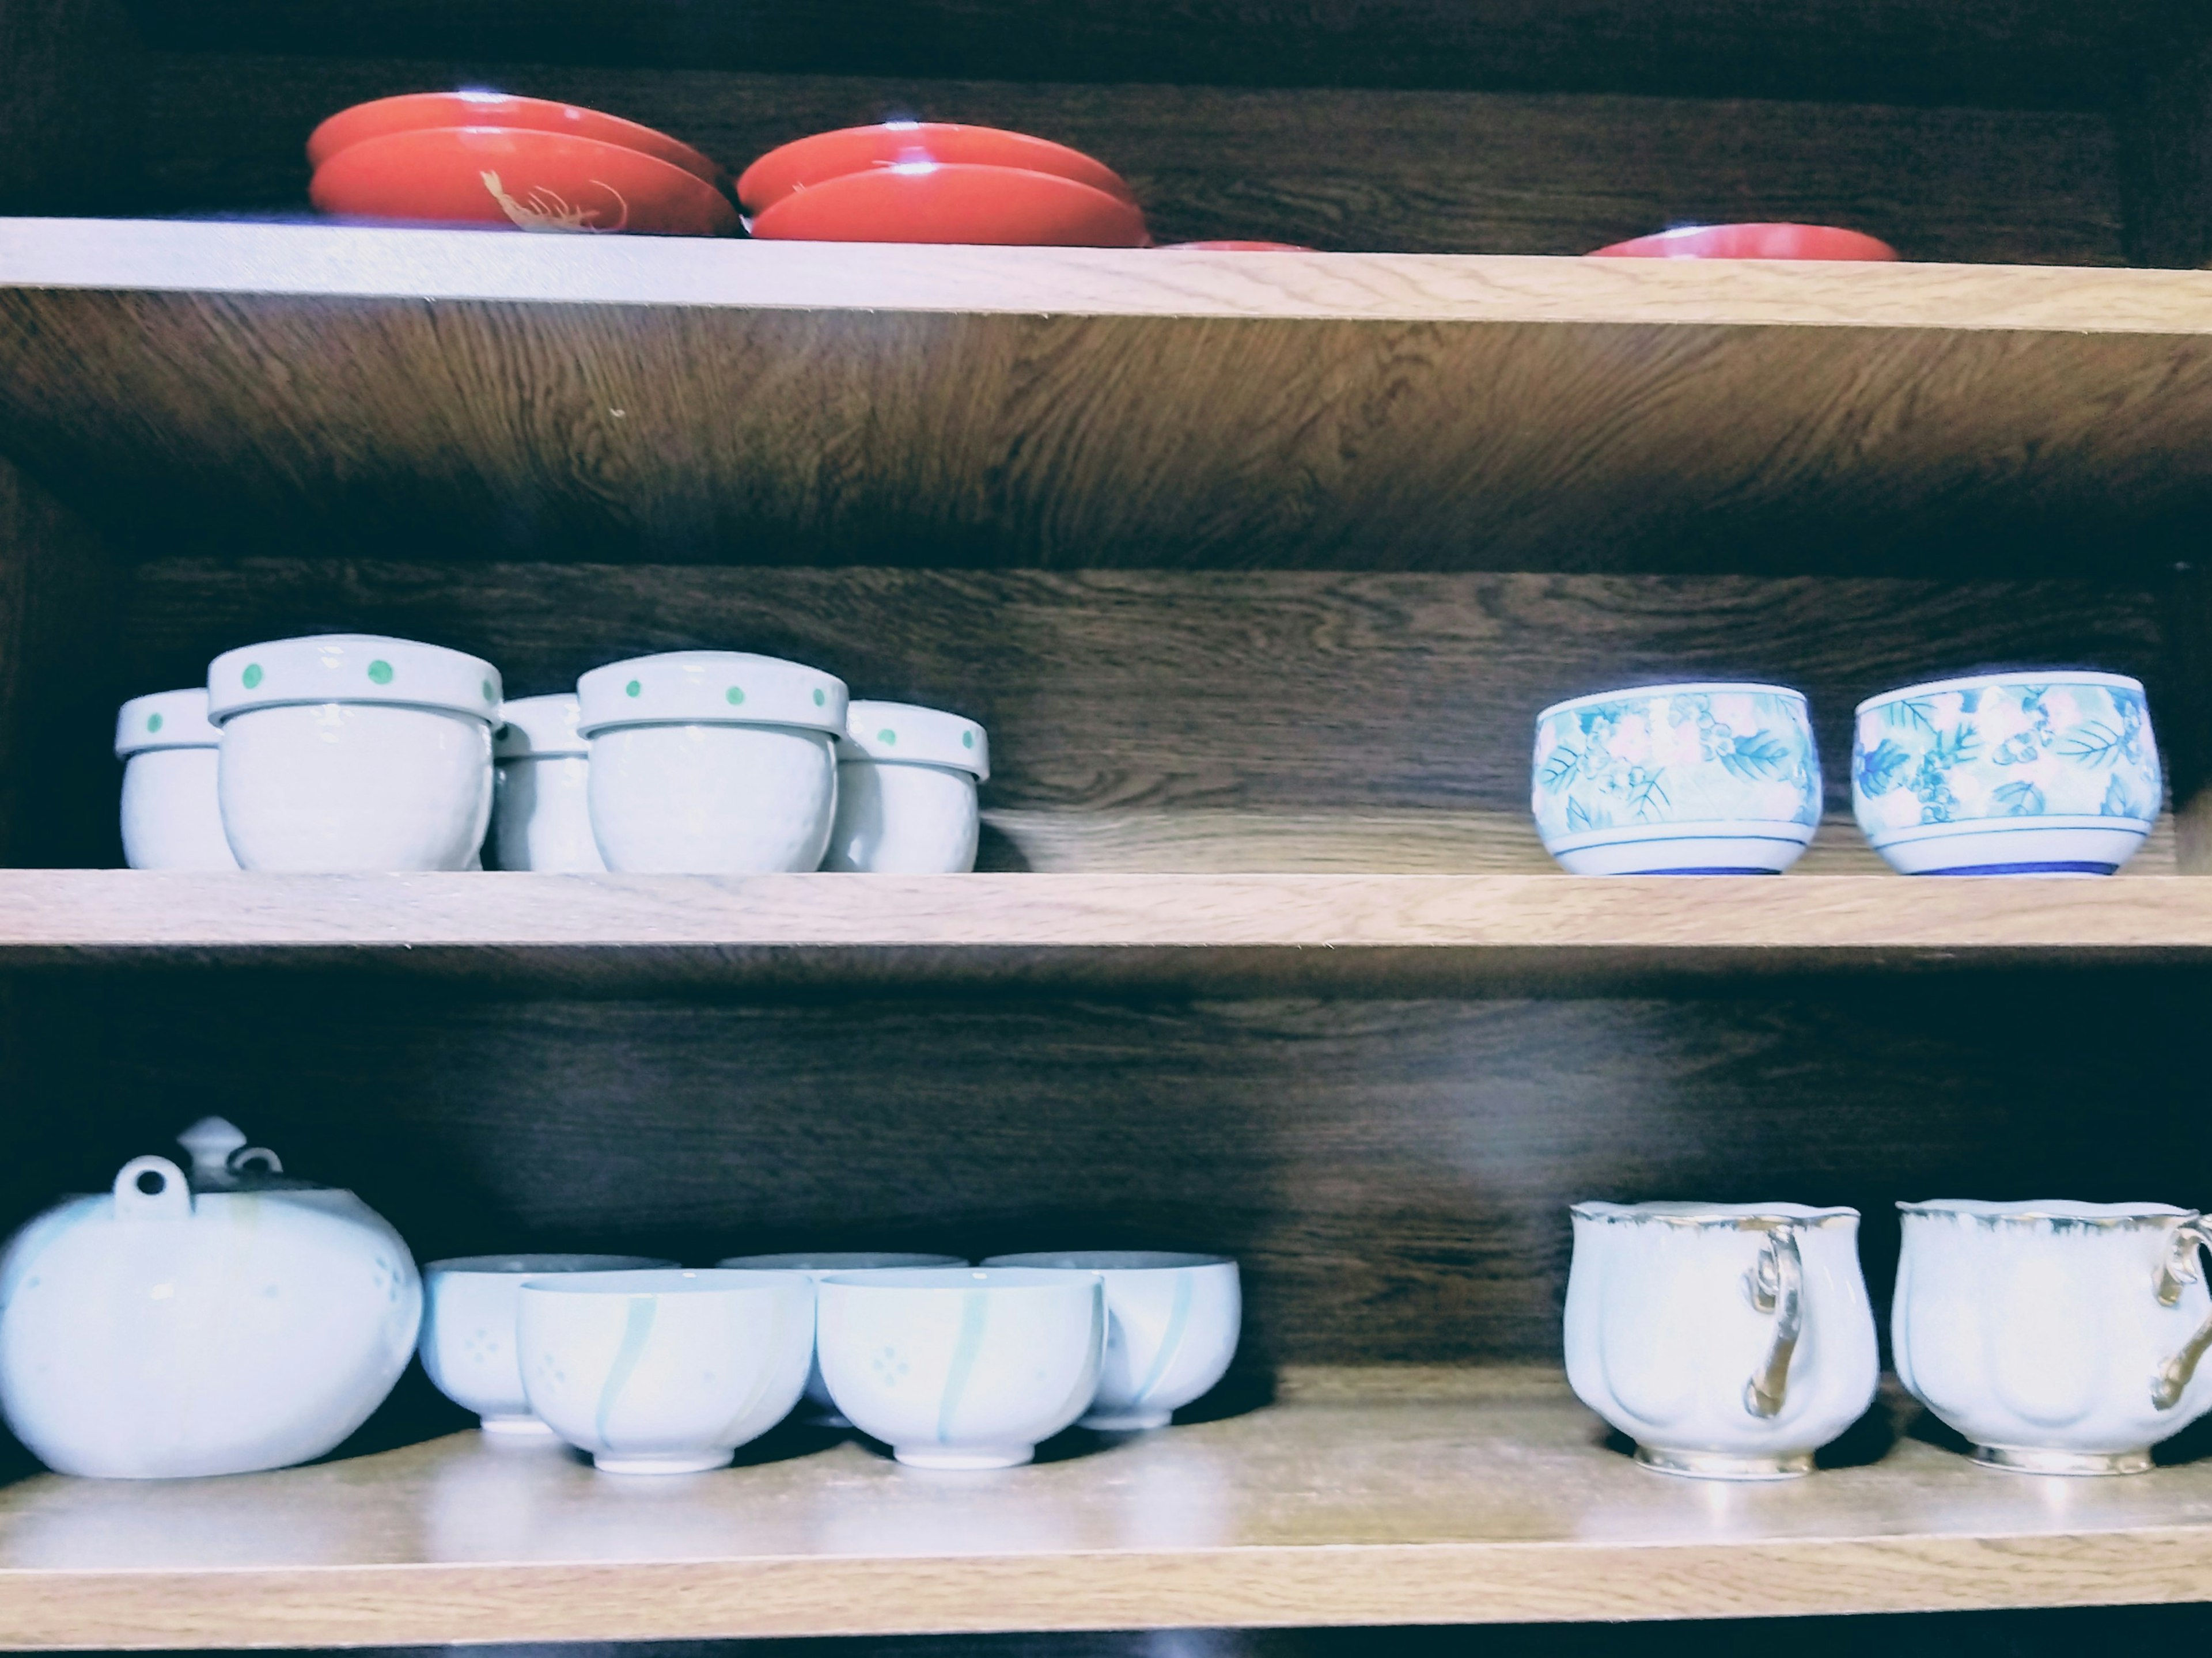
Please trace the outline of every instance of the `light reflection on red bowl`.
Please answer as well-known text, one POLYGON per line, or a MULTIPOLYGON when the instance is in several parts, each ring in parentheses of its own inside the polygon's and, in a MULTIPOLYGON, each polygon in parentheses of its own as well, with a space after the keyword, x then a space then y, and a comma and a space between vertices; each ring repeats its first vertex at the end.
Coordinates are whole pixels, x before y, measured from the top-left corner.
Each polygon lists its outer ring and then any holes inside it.
POLYGON ((1134 206, 1134 196, 1118 173, 1083 152, 1032 136, 984 126, 927 122, 895 122, 820 133, 787 143, 764 154, 744 171, 737 183, 738 199, 749 216, 763 214, 791 193, 854 173, 929 163, 1015 168, 1071 179, 1134 206))
POLYGON ((727 180, 723 170, 703 154, 654 129, 598 111, 550 100, 494 93, 462 91, 410 94, 354 105, 325 119, 310 134, 307 152, 310 167, 319 167, 336 154, 356 143, 402 131, 431 129, 487 128, 562 133, 611 144, 655 157, 720 189, 727 180))
POLYGON ((1895 249, 1872 236, 1843 228, 1788 223, 1745 223, 1684 228, 1618 243, 1596 250, 1584 257, 1851 261, 1895 261, 1900 258, 1895 249))
POLYGON ((310 201, 322 212, 355 217, 483 223, 535 231, 610 232, 702 236, 734 234, 741 224, 727 197, 690 172, 633 149, 566 134, 472 128, 406 130, 354 143, 335 153, 317 169, 310 185, 310 201))
POLYGON ((1024 246, 1144 246, 1149 240, 1142 214, 1133 203, 1061 176, 1005 167, 921 163, 848 173, 789 192, 747 222, 753 237, 768 240, 1024 246))

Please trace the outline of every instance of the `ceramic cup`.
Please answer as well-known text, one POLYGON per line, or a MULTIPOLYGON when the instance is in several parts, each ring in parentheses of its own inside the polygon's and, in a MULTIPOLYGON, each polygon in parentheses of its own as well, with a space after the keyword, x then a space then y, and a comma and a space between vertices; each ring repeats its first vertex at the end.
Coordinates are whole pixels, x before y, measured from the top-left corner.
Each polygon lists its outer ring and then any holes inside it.
POLYGON ((744 653, 689 652, 635 659, 595 669, 579 680, 580 731, 590 742, 589 804, 594 835, 609 870, 623 872, 744 874, 815 870, 828 847, 836 802, 835 737, 844 729, 848 690, 836 677, 799 664, 744 653))
POLYGON ((1699 1478, 1767 1480, 1812 1472, 1814 1452, 1855 1423, 1874 1400, 1877 1382, 1877 1337, 1856 1252, 1858 1212, 1780 1203, 1749 1206, 1584 1203, 1572 1207, 1574 1244, 1564 1324, 1568 1378, 1578 1398, 1636 1443, 1636 1460, 1656 1471, 1699 1478))
POLYGON ((902 703, 856 701, 849 705, 846 732, 837 741, 837 802, 830 847, 821 867, 833 871, 922 874, 969 872, 974 867, 979 837, 977 785, 989 776, 988 738, 981 726, 957 715, 902 703))
POLYGON ((1902 1204, 1903 1240, 1891 1331, 1899 1378, 1934 1414, 1974 1443, 1976 1461, 1995 1467, 2058 1475, 2142 1473, 2151 1467, 2150 1448, 2212 1411, 2212 1368, 2199 1364, 2212 1338, 2212 1307, 2199 1265, 2199 1249, 2212 1248, 2212 1231, 2197 1212, 2160 1205, 1942 1200, 1902 1204))
POLYGON ((1009 1467, 1030 1461, 1036 1444, 1070 1426, 1090 1406, 1099 1385, 1106 1314, 1103 1286, 1097 1275, 1016 1268, 951 1268, 831 1275, 819 1288, 819 1354, 822 1373, 836 1406, 860 1430, 890 1445, 901 1463, 933 1469, 975 1470, 1009 1467))
POLYGON ((2162 805, 2163 780, 2142 684, 2122 675, 2051 670, 1951 679, 1905 688, 1869 699, 1857 708, 1851 770, 1854 811, 1861 828, 1886 861, 1905 874, 2109 876, 2132 856, 2148 836, 2162 805))
POLYGON ((1796 862, 1818 828, 1821 807, 1821 778, 1805 700, 1799 692, 1777 685, 1717 683, 1660 685, 1578 698, 1548 708, 1538 717, 1531 803, 1544 846, 1564 867, 1577 874, 1777 874, 1796 862))
POLYGON ((661 1474, 698 1472, 727 1465, 736 1449, 782 1420, 800 1396, 813 1346, 814 1285, 801 1273, 678 1269, 574 1273, 525 1280, 520 1293, 520 1352, 528 1407, 562 1440, 592 1455, 597 1467, 613 1473, 661 1474))
POLYGON ((220 733, 207 720, 208 693, 203 687, 143 695, 124 704, 118 715, 115 755, 125 762, 121 794, 121 833, 126 864, 131 868, 234 872, 239 866, 223 830, 216 787, 220 733))
POLYGON ((209 717, 221 731, 218 791, 226 836, 242 868, 296 872, 374 872, 466 869, 477 857, 489 821, 493 786, 490 735, 501 700, 499 673, 480 659, 438 647, 374 635, 334 635, 261 643, 226 653, 210 665, 209 717))
POLYGON ((1221 1380, 1235 1355, 1241 1327, 1241 1287, 1237 1265, 1227 1257, 1147 1251, 1091 1251, 1011 1254, 986 1260, 986 1267, 1024 1267, 1096 1273, 1103 1282, 1109 1321, 1098 1392, 1078 1425, 1101 1430, 1139 1430, 1166 1426, 1173 1411, 1198 1399, 1221 1380))
POLYGON ((592 830, 588 802, 588 743, 576 732, 580 707, 574 695, 550 695, 504 702, 493 744, 495 777, 491 847, 496 866, 501 870, 598 873, 606 869, 592 830))
POLYGON ((419 1337, 419 1355, 430 1382, 449 1399, 478 1415, 483 1432, 502 1436, 549 1437, 551 1430, 530 1412, 517 1355, 520 1289, 530 1278, 558 1274, 673 1267, 676 1263, 649 1258, 614 1255, 544 1254, 456 1258, 428 1263, 422 1269, 424 1309, 419 1337))
MULTIPOLYGON (((864 1271, 965 1267, 969 1263, 960 1257, 927 1254, 855 1251, 852 1252, 806 1252, 732 1257, 716 1263, 726 1269, 802 1271, 817 1284, 830 1274, 864 1271)), ((847 1428, 852 1425, 837 1410, 823 1382, 817 1357, 810 1365, 800 1416, 812 1426, 847 1428)))

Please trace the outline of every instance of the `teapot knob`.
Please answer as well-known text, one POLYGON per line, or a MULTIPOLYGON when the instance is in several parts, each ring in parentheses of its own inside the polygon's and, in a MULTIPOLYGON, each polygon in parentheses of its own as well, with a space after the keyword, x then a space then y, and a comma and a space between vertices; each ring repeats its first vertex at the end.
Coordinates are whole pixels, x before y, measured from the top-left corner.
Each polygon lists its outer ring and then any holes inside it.
POLYGON ((233 1155, 248 1144, 245 1133, 227 1120, 211 1115, 198 1121, 176 1137, 191 1157, 193 1180, 203 1186, 228 1184, 232 1179, 229 1161, 233 1155))

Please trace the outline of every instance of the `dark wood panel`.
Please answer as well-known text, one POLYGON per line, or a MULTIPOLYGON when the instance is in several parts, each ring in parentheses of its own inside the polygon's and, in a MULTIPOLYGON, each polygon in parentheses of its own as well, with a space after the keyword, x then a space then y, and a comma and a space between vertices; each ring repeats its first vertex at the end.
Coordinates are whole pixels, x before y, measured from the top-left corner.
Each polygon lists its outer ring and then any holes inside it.
MULTIPOLYGON (((2198 521, 2212 484, 2212 342, 2195 332, 2204 305, 2175 273, 2003 272, 1965 267, 1706 271, 1577 261, 1345 262, 1196 256, 1170 256, 1007 251, 1026 270, 1069 273, 1064 307, 1038 285, 980 315, 901 307, 899 251, 761 245, 668 249, 642 241, 577 252, 715 277, 719 301, 662 305, 129 291, 25 285, 0 291, 0 445, 76 506, 176 550, 372 551, 402 546, 428 555, 906 564, 2057 572, 2153 564, 2198 521), (1867 294, 1945 302, 1953 325, 1840 325, 1867 294), (833 258, 842 297, 816 310, 788 292, 750 309, 745 290, 833 258), (1185 314, 1103 314, 1078 291, 1094 270, 1185 314), (1789 316, 1715 304, 1743 283, 1793 294, 1789 316), (1276 308, 1310 280, 1360 316, 1276 308), (2042 312, 2029 324, 1990 314, 2010 279, 2042 312), (2172 331, 2116 329, 2131 299, 2172 331), (1561 295, 1595 314, 1529 321, 1561 295), (1209 276, 1238 291, 1227 315, 1202 290, 1209 276), (2051 325, 2085 282, 2079 329, 2051 325)), ((377 248, 402 263, 417 248, 446 281, 495 282, 503 249, 544 238, 390 234, 377 248)), ((184 241, 309 252, 326 281, 358 245, 340 233, 262 229, 239 243, 194 225, 184 241)), ((956 268, 976 250, 933 249, 927 269, 956 268)), ((271 274, 248 264, 229 278, 248 289, 271 274)))
POLYGON ((31 1145, 0 1173, 14 1213, 54 1190, 93 1188, 204 1110, 228 1114, 301 1170, 345 1176, 426 1255, 528 1247, 640 1248, 702 1261, 738 1249, 852 1246, 991 1250, 1146 1243, 1230 1250, 1249 1268, 1251 1362, 1553 1357, 1573 1199, 1668 1196, 1856 1203, 1867 1212, 1866 1262, 1884 1296, 1897 1243, 1892 1200, 1938 1193, 2197 1201, 2212 1171, 2203 1116, 2174 1109, 2207 987, 2200 973, 1782 982, 1761 998, 1518 1001, 863 999, 514 999, 354 975, 198 972, 48 979, 20 986, 30 1062, 19 1110, 66 1140, 31 1145))
POLYGON ((1003 812, 1224 813, 1217 832, 1235 835, 1237 811, 1285 816, 1437 811, 1525 813, 1534 716, 1551 701, 1606 687, 1675 678, 1748 677, 1798 685, 1812 701, 1833 809, 1846 811, 1850 715, 1858 700, 1895 685, 1995 663, 2093 663, 2160 681, 2160 598, 2151 591, 2069 581, 1952 583, 1888 579, 1126 572, 1070 574, 499 563, 458 565, 306 558, 149 561, 131 570, 123 653, 145 690, 198 681, 212 655, 243 641, 319 630, 366 629, 436 641, 485 655, 518 695, 569 689, 583 670, 627 654, 676 648, 740 648, 793 657, 841 674, 858 694, 957 708, 986 724, 996 768, 986 799, 1003 812))
POLYGON ((479 82, 605 107, 680 135, 732 169, 787 139, 900 112, 1011 126, 1085 148, 1128 176, 1161 241, 1258 236, 1345 251, 1572 254, 1679 222, 1778 218, 1856 225, 1922 260, 2119 264, 2118 187, 2110 125, 2099 115, 1653 99, 942 82, 915 78, 911 68, 882 78, 567 69, 543 64, 167 55, 155 78, 149 161, 155 204, 171 210, 305 207, 304 137, 317 120, 350 102, 399 91, 479 82))
POLYGON ((283 4, 272 0, 142 0, 137 9, 156 37, 174 45, 345 54, 450 54, 479 65, 530 55, 550 61, 1060 81, 1512 88, 2093 106, 2120 90, 2134 64, 2198 21, 2172 0, 2122 0, 2096 7, 2072 0, 1942 0, 1942 3, 1872 6, 1844 0, 1346 0, 1322 7, 1265 0, 1129 0, 1109 7, 1031 0, 634 0, 617 7, 563 0, 523 5, 514 0, 399 0, 283 4))
POLYGON ((0 0, 0 214, 112 211, 139 195, 143 138, 143 62, 136 29, 115 0, 0 0))

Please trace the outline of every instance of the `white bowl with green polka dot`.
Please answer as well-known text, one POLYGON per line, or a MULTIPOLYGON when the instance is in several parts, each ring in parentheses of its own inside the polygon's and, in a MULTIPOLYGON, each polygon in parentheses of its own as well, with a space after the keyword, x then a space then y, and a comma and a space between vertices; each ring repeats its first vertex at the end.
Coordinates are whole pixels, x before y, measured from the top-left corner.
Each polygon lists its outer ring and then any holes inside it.
POLYGON ((209 718, 221 731, 218 791, 227 838, 244 869, 293 872, 369 872, 461 870, 472 865, 488 827, 493 792, 491 734, 501 701, 500 675, 489 664, 465 653, 377 635, 328 635, 250 645, 218 656, 208 671, 209 718))
POLYGON ((974 867, 979 837, 978 783, 989 776, 988 743, 982 726, 960 715, 906 703, 860 700, 850 704, 846 730, 838 741, 837 809, 823 869, 845 872, 923 874, 967 872, 974 867))
POLYGON ((131 868, 234 872, 239 866, 222 829, 217 788, 219 733, 207 719, 208 693, 198 687, 139 696, 123 705, 118 714, 114 752, 125 763, 120 804, 120 824, 125 861, 131 868))
POLYGON ((744 653, 699 651, 668 653, 617 662, 586 673, 579 681, 579 732, 590 742, 589 805, 593 834, 608 869, 625 872, 741 874, 811 871, 818 867, 829 844, 837 790, 833 739, 844 729, 848 697, 842 680, 805 665, 744 653))

